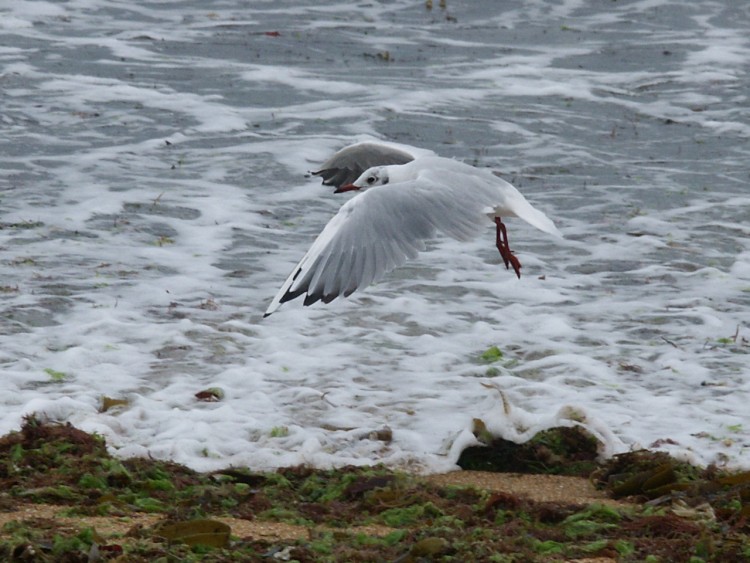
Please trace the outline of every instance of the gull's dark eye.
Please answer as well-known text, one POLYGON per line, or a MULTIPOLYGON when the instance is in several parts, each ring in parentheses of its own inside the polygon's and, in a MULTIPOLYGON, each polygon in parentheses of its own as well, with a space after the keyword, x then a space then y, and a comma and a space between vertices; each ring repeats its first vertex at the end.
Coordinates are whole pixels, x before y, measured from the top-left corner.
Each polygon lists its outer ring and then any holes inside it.
POLYGON ((366 179, 367 183, 370 184, 374 183, 376 179, 374 176, 371 176, 366 179))

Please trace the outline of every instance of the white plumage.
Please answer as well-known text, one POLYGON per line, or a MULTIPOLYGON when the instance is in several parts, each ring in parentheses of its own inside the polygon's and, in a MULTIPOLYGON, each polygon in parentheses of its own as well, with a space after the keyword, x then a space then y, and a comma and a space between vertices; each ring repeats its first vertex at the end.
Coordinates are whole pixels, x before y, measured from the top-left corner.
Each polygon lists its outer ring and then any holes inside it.
POLYGON ((401 164, 372 167, 364 171, 354 183, 344 183, 361 161, 371 162, 381 157, 387 162, 412 156, 402 150, 374 143, 361 143, 341 150, 324 164, 338 191, 365 190, 348 201, 329 222, 284 283, 264 314, 271 315, 282 303, 304 295, 304 306, 320 301, 327 303, 340 296, 346 296, 380 279, 384 274, 401 265, 425 248, 425 241, 440 232, 459 240, 467 240, 476 236, 491 222, 495 222, 497 230, 496 244, 507 267, 512 266, 520 278, 520 264, 508 247, 506 229, 499 217, 516 216, 543 231, 559 237, 560 232, 546 215, 531 205, 517 189, 489 171, 428 153, 401 164), (349 169, 348 175, 339 171, 349 169))

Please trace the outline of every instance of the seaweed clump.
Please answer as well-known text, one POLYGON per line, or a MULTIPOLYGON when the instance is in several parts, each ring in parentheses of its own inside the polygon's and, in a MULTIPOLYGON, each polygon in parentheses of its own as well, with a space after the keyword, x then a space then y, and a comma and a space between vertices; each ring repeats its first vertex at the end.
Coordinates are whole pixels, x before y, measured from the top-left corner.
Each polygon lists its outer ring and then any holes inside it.
POLYGON ((521 452, 509 467, 526 471, 561 471, 568 462, 584 473, 583 462, 597 464, 590 477, 609 493, 634 502, 564 500, 538 501, 513 491, 488 490, 476 486, 440 485, 420 477, 377 466, 319 470, 301 465, 262 474, 238 467, 203 475, 174 463, 148 459, 113 459, 103 440, 65 424, 46 424, 30 416, 20 430, 0 438, 0 506, 6 515, 0 528, 0 561, 115 561, 260 562, 278 560, 306 562, 365 561, 458 561, 539 562, 594 558, 655 562, 744 561, 750 557, 748 514, 750 475, 683 466, 665 454, 638 451, 598 464, 593 460, 597 444, 571 428, 546 434, 527 450, 496 450, 521 452), (104 533, 99 529, 102 521, 120 525, 120 531, 104 533), (29 507, 45 508, 47 516, 28 516, 29 507))
POLYGON ((598 467, 597 460, 599 455, 600 443, 597 439, 580 426, 556 427, 538 433, 530 440, 521 444, 500 438, 489 438, 487 445, 469 447, 463 451, 457 463, 462 469, 539 474, 549 474, 587 476, 598 467))

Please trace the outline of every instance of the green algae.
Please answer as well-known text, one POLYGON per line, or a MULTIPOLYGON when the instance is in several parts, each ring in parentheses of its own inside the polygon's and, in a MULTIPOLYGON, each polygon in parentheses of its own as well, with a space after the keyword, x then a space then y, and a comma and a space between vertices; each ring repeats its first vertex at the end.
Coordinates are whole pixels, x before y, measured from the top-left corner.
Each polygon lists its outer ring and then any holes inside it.
MULTIPOLYGON (((295 466, 261 474, 237 467, 205 475, 176 464, 149 459, 112 459, 103 440, 66 425, 46 424, 29 417, 21 430, 0 438, 0 480, 2 509, 11 511, 15 504, 54 502, 63 506, 66 515, 102 515, 113 519, 127 517, 135 523, 143 512, 160 516, 159 525, 135 527, 125 536, 103 538, 90 526, 75 527, 57 520, 31 519, 10 521, 0 531, 0 559, 11 561, 89 561, 93 556, 101 560, 154 561, 259 562, 280 559, 303 562, 368 561, 468 561, 530 562, 605 557, 621 561, 742 561, 750 555, 748 508, 750 500, 750 474, 695 468, 655 452, 633 452, 599 463, 588 475, 611 495, 626 496, 637 501, 626 505, 537 502, 511 492, 499 493, 468 487, 435 485, 416 476, 380 467, 348 467, 325 471, 295 466), (214 522, 222 516, 265 522, 288 522, 309 530, 305 539, 236 537, 214 522), (167 542, 159 539, 164 530, 181 530, 183 535, 167 542), (657 504, 638 503, 638 499, 658 499, 657 504), (206 534, 205 525, 223 537, 206 534)), ((565 466, 592 455, 588 436, 546 434, 534 443, 537 452, 546 447, 544 463, 520 450, 512 466, 530 471, 565 472, 565 466)))

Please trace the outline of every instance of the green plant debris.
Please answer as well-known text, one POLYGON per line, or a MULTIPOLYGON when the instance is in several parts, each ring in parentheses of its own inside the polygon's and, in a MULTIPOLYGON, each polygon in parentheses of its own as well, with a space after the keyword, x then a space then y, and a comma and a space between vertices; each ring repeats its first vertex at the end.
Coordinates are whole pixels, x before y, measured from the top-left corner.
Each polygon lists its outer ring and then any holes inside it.
POLYGON ((568 517, 562 523, 566 535, 572 538, 589 538, 598 536, 604 531, 617 526, 617 524, 621 519, 621 515, 615 510, 605 506, 599 505, 593 505, 584 510, 568 517))
POLYGON ((385 525, 395 528, 409 526, 418 522, 427 515, 434 517, 443 514, 440 510, 430 503, 423 505, 410 505, 405 507, 401 507, 388 509, 381 513, 380 517, 385 525))
POLYGON ((503 354, 501 350, 496 346, 492 346, 481 354, 480 358, 483 362, 488 363, 492 363, 497 361, 503 358, 503 354))
MULTIPOLYGON (((388 561, 544 562, 602 558, 624 562, 744 561, 750 553, 750 472, 728 473, 715 468, 700 469, 678 462, 659 452, 631 452, 594 465, 588 475, 610 494, 646 499, 658 489, 661 499, 656 505, 534 501, 523 495, 456 485, 440 486, 423 478, 378 467, 346 467, 334 470, 316 470, 301 465, 263 474, 236 467, 203 475, 177 464, 149 459, 113 459, 101 438, 68 425, 43 423, 29 416, 19 431, 0 437, 0 500, 5 515, 30 504, 55 505, 54 518, 26 518, 20 513, 0 528, 0 561, 115 561, 258 562, 282 560, 305 562, 388 561), (301 530, 298 536, 241 534, 233 527, 238 520, 301 530), (93 515, 132 526, 119 533, 106 532, 82 518, 93 515)), ((591 455, 591 437, 572 428, 552 429, 538 436, 530 450, 503 450, 514 470, 564 472, 565 467, 591 455)))
POLYGON ((51 381, 56 383, 64 381, 68 375, 66 373, 61 371, 55 370, 51 368, 44 368, 44 372, 50 376, 51 381))
POLYGON ((279 426, 277 427, 273 427, 270 431, 270 437, 275 438, 287 437, 289 434, 289 428, 285 426, 279 426))

